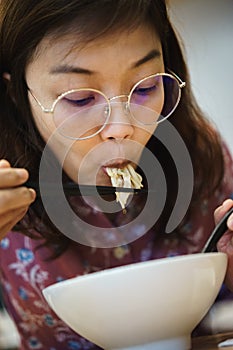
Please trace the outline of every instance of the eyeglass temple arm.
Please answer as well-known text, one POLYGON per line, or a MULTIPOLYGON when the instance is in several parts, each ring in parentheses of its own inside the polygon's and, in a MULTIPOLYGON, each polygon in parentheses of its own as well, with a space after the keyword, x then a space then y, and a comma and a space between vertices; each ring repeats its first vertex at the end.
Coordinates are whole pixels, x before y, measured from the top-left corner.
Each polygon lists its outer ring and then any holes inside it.
POLYGON ((45 108, 41 103, 36 97, 33 93, 29 87, 27 87, 28 90, 31 95, 36 102, 40 107, 44 113, 53 113, 53 108, 51 109, 45 108))
POLYGON ((182 79, 175 73, 170 69, 167 69, 169 73, 170 73, 178 80, 180 88, 181 88, 185 87, 186 83, 187 82, 182 81, 182 79))

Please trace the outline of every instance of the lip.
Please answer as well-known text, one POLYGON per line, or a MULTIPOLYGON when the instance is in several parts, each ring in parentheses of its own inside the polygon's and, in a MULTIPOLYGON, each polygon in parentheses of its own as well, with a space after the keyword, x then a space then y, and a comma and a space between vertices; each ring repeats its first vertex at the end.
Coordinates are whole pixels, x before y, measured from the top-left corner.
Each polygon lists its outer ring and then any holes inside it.
POLYGON ((115 160, 110 162, 104 163, 102 167, 106 170, 107 166, 109 168, 123 168, 127 166, 130 162, 129 160, 123 159, 115 159, 115 160))

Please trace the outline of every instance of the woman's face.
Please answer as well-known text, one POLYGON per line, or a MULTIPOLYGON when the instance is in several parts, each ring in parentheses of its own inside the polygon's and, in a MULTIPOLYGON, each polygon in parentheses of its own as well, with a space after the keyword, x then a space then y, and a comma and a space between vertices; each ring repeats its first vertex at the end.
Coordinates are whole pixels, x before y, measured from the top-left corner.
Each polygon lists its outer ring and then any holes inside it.
MULTIPOLYGON (((43 39, 26 69, 26 81, 32 93, 44 107, 50 109, 58 96, 67 91, 75 89, 89 88, 101 91, 110 99, 115 96, 119 96, 111 101, 111 113, 107 125, 95 136, 82 140, 75 140, 67 138, 58 129, 54 122, 52 113, 45 113, 29 92, 29 95, 33 116, 39 131, 44 139, 61 163, 66 173, 75 181, 81 183, 103 185, 109 185, 110 181, 106 171, 106 167, 123 167, 129 163, 135 167, 138 163, 144 147, 147 143, 155 129, 157 124, 145 125, 137 123, 125 106, 127 97, 121 95, 128 95, 131 89, 139 80, 156 73, 164 72, 164 65, 160 40, 151 29, 142 26, 132 32, 121 32, 97 39, 85 45, 78 45, 75 35, 54 40, 50 37, 43 39)), ((97 124, 103 109, 92 109, 97 124)), ((82 119, 77 121, 77 125, 86 125, 85 117, 89 112, 82 112, 82 119)), ((70 104, 75 102, 65 98, 60 104, 65 111, 67 110, 66 103, 70 104)), ((86 98, 92 102, 92 93, 90 98, 86 94, 79 103, 87 103, 86 98)), ((59 119, 63 114, 59 112, 59 119)), ((59 109, 57 104, 56 114, 59 109)))

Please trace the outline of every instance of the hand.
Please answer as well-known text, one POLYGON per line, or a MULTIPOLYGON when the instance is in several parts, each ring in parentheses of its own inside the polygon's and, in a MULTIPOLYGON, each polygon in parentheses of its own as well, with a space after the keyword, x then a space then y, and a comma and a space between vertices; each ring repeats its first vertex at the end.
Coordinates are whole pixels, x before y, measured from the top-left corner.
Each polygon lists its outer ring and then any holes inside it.
POLYGON ((10 231, 19 220, 23 218, 27 211, 30 204, 35 200, 36 194, 34 190, 23 186, 23 183, 28 180, 29 175, 26 169, 20 168, 12 168, 8 161, 4 160, 0 160, 0 239, 2 239, 8 231, 10 231))
MULTIPOLYGON (((218 251, 226 253, 228 257, 228 266, 226 275, 225 280, 225 282, 229 289, 233 291, 233 213, 228 219, 227 223, 228 229, 228 231, 222 236, 217 245, 217 247, 218 251)), ((215 220, 217 224, 226 213, 228 211, 233 207, 233 200, 229 199, 227 199, 222 205, 215 210, 215 220)))

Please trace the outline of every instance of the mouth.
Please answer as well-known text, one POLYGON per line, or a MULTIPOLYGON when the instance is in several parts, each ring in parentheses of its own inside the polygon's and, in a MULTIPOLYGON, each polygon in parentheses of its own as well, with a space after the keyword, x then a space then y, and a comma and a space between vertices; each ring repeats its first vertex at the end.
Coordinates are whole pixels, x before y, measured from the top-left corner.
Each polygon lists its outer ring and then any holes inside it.
MULTIPOLYGON (((103 163, 100 168, 102 171, 102 173, 104 176, 100 181, 104 181, 104 184, 108 186, 112 186, 111 178, 110 177, 108 173, 109 171, 109 169, 124 169, 130 164, 134 167, 135 167, 133 163, 128 160, 124 158, 116 158, 109 161, 103 163)), ((101 182, 99 183, 103 184, 101 182)))
POLYGON ((118 158, 111 161, 107 161, 109 162, 104 163, 102 167, 105 173, 106 173, 106 168, 118 168, 122 169, 128 166, 131 162, 128 160, 120 158, 118 158))
MULTIPOLYGON (((116 187, 117 188, 134 188, 139 189, 143 187, 142 180, 142 176, 137 173, 133 167, 128 161, 128 165, 123 168, 121 168, 118 166, 123 164, 121 163, 115 163, 117 162, 113 163, 119 167, 106 167, 106 170, 109 177, 110 177, 112 186, 116 187)), ((116 201, 119 202, 123 210, 125 210, 125 207, 127 203, 130 193, 124 193, 117 191, 115 192, 116 196, 116 201)))

